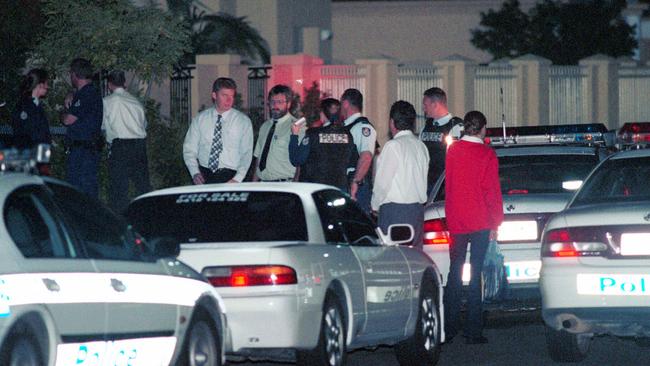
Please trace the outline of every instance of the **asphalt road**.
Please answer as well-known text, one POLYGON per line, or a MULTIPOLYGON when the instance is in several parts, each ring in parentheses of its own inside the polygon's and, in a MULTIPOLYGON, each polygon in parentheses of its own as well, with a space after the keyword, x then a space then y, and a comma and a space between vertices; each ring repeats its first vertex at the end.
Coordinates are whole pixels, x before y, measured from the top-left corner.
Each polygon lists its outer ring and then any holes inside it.
MULTIPOLYGON (((572 364, 554 363, 547 354, 544 333, 544 326, 538 310, 527 311, 498 311, 489 313, 487 318, 485 334, 490 342, 485 345, 466 345, 461 338, 457 338, 451 343, 443 346, 438 366, 477 365, 510 365, 514 366, 529 365, 570 365, 572 364)), ((638 346, 633 340, 605 336, 594 338, 587 359, 575 365, 586 366, 629 365, 650 365, 650 348, 638 346)), ((348 365, 353 366, 367 365, 372 366, 393 366, 398 365, 392 347, 380 347, 373 350, 360 350, 349 353, 348 358, 348 365)), ((285 363, 249 362, 245 363, 230 363, 236 366, 275 366, 292 365, 285 363)))

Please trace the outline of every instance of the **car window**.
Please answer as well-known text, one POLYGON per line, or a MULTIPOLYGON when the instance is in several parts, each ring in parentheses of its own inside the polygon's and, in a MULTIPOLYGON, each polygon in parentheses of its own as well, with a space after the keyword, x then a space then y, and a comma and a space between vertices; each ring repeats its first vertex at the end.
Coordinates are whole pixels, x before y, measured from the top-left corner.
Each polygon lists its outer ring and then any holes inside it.
POLYGON ((585 204, 598 203, 633 201, 650 201, 650 157, 641 157, 637 158, 615 159, 607 160, 597 169, 579 192, 572 204, 572 207, 585 204))
POLYGON ((60 224, 52 213, 53 207, 47 196, 39 186, 21 188, 12 193, 7 199, 4 210, 4 219, 6 227, 13 241, 25 258, 70 258, 76 256, 76 250, 65 238, 60 224))
POLYGON ((116 216, 98 201, 70 187, 58 184, 50 183, 49 187, 53 193, 54 199, 64 217, 66 225, 84 249, 87 257, 95 259, 132 260, 130 261, 151 260, 144 257, 145 248, 131 239, 130 231, 125 222, 116 216))
POLYGON ((327 242, 347 242, 353 245, 378 245, 379 241, 375 229, 376 223, 366 215, 350 197, 337 190, 324 190, 312 194, 321 218, 321 222, 326 238, 327 242))
POLYGON ((226 242, 297 241, 308 241, 305 215, 301 199, 297 194, 280 192, 235 191, 237 192, 203 192, 184 194, 173 194, 143 198, 132 202, 127 211, 128 220, 144 238, 171 237, 183 243, 226 242))

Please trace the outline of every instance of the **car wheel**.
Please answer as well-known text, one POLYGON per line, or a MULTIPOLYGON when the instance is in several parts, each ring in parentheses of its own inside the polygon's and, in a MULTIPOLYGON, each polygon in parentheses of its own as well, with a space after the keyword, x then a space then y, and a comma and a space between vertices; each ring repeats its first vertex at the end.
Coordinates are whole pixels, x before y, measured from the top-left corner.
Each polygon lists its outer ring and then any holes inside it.
POLYGON ((39 366, 43 364, 38 347, 35 344, 30 338, 22 337, 14 341, 9 354, 9 366, 39 366))
POLYGON ((220 366, 221 362, 218 340, 213 329, 207 321, 200 318, 193 322, 188 330, 187 337, 186 357, 186 366, 220 366))
POLYGON ((589 334, 576 334, 570 333, 564 330, 556 330, 546 326, 546 338, 547 348, 552 360, 559 362, 577 362, 581 361, 585 358, 590 346, 592 336, 589 334))
POLYGON ((422 286, 419 302, 419 308, 417 321, 414 334, 408 339, 396 345, 395 349, 397 358, 400 365, 404 366, 423 365, 432 365, 438 362, 440 350, 441 333, 440 314, 437 292, 432 282, 426 281, 422 286))
POLYGON ((321 326, 318 344, 313 350, 301 351, 297 351, 297 365, 324 366, 340 366, 345 364, 346 354, 346 330, 342 310, 336 295, 328 294, 326 298, 321 322, 321 326))

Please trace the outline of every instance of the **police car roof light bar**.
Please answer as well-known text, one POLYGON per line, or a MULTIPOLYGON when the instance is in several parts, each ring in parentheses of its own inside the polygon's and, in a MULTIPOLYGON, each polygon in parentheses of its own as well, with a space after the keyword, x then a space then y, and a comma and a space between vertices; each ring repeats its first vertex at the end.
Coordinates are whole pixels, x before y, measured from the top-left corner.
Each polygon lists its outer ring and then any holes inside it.
POLYGON ((501 137, 501 128, 488 128, 486 132, 490 144, 503 146, 512 145, 533 145, 556 144, 605 144, 605 135, 608 131, 605 125, 596 123, 592 124, 580 124, 541 126, 532 126, 512 127, 506 128, 505 137, 501 137))
POLYGON ((643 146, 650 145, 650 122, 627 122, 619 129, 618 136, 618 141, 621 145, 629 147, 630 146, 642 147, 643 146))

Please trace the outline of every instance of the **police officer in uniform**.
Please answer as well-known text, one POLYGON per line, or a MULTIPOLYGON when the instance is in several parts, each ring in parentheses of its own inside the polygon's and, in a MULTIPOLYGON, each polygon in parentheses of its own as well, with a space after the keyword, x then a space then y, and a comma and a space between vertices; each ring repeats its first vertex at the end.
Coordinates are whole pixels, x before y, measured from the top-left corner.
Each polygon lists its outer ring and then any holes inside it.
POLYGON ((52 140, 49 128, 49 123, 43 107, 42 98, 46 96, 49 88, 47 71, 40 69, 32 69, 27 74, 20 87, 20 99, 12 116, 12 125, 14 137, 14 145, 19 148, 29 148, 41 143, 47 144, 51 144, 52 140))
POLYGON ((357 152, 351 133, 339 121, 339 117, 336 109, 331 108, 332 98, 321 101, 321 121, 328 121, 321 127, 313 127, 307 130, 303 139, 299 143, 299 134, 302 126, 296 125, 292 126, 292 132, 289 145, 289 155, 292 165, 300 168, 299 181, 325 184, 335 186, 342 190, 347 190, 348 185, 347 170, 353 155, 357 152))
POLYGON ((341 111, 342 115, 345 119, 344 124, 353 137, 356 148, 356 153, 353 157, 348 173, 349 179, 349 192, 351 197, 356 200, 360 207, 367 213, 371 213, 371 209, 370 204, 372 192, 371 181, 371 170, 374 154, 377 147, 376 132, 373 126, 368 119, 361 114, 363 107, 363 97, 360 91, 356 89, 351 88, 345 90, 341 98, 341 111))
POLYGON ((427 148, 430 157, 427 184, 427 193, 429 193, 444 170, 446 153, 447 149, 452 142, 461 138, 462 130, 462 119, 456 117, 452 117, 448 110, 446 93, 440 88, 434 87, 424 91, 423 102, 423 107, 427 120, 424 127, 419 136, 421 140, 427 148))
POLYGON ((103 117, 103 103, 101 94, 92 84, 93 67, 89 60, 78 58, 71 62, 70 69, 71 84, 76 88, 74 95, 66 97, 66 106, 67 110, 63 118, 63 122, 67 127, 66 145, 67 149, 67 164, 66 178, 69 183, 77 187, 83 192, 93 197, 98 198, 98 167, 103 141, 101 134, 101 128, 103 117))

